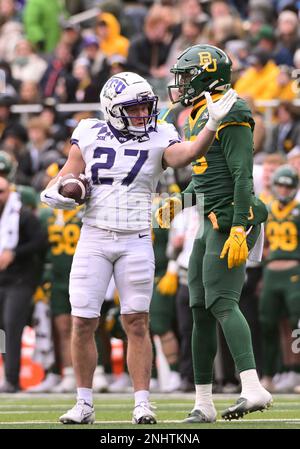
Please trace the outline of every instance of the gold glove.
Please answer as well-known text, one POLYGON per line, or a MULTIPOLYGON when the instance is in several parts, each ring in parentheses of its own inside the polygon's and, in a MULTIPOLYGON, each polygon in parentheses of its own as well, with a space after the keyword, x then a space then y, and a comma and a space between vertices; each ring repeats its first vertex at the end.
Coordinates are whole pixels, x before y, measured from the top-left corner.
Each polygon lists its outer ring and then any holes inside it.
POLYGON ((229 237, 226 241, 223 248, 220 257, 222 260, 228 252, 228 268, 230 269, 241 265, 246 262, 248 255, 249 251, 248 250, 246 238, 246 234, 245 230, 243 226, 236 226, 231 228, 229 237))

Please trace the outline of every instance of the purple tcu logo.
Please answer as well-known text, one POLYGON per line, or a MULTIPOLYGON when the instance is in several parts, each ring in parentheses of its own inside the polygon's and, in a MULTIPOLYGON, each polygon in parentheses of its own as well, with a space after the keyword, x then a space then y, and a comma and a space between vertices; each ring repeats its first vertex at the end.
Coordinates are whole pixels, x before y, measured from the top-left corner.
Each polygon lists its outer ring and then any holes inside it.
POLYGON ((104 95, 110 99, 112 99, 122 92, 125 89, 126 85, 120 78, 111 78, 106 84, 104 92, 104 95))

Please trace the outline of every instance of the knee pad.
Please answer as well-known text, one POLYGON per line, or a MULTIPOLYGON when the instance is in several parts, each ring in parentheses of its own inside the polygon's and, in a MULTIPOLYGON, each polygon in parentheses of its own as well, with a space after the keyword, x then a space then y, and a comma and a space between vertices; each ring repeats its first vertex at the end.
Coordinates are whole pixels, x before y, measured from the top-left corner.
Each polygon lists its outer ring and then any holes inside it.
POLYGON ((221 323, 225 321, 230 315, 232 313, 236 311, 240 311, 239 308, 238 304, 235 300, 226 298, 220 298, 219 300, 218 298, 210 308, 210 310, 214 317, 221 323))

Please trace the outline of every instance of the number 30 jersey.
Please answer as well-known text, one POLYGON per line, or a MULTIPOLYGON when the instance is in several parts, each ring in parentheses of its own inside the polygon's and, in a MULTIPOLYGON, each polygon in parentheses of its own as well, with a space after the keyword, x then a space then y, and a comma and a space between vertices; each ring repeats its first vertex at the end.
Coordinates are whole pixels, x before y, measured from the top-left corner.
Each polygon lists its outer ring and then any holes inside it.
POLYGON ((92 185, 90 198, 87 202, 83 222, 89 225, 114 231, 125 232, 143 230, 149 228, 151 220, 151 211, 152 195, 155 191, 159 178, 163 172, 162 159, 164 150, 169 146, 181 140, 174 126, 166 123, 158 124, 157 131, 150 131, 148 135, 141 138, 133 135, 124 135, 105 122, 97 119, 87 119, 81 121, 73 133, 70 143, 78 145, 86 165, 85 174, 92 185))

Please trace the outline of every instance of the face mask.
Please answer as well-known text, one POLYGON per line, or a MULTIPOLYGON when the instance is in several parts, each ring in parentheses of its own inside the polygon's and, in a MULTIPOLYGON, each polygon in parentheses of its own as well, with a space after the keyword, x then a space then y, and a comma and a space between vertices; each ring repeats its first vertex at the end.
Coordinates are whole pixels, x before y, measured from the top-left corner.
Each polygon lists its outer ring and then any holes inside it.
POLYGON ((19 56, 21 57, 17 57, 15 60, 15 63, 20 66, 22 67, 25 66, 28 62, 28 57, 27 57, 19 56))

